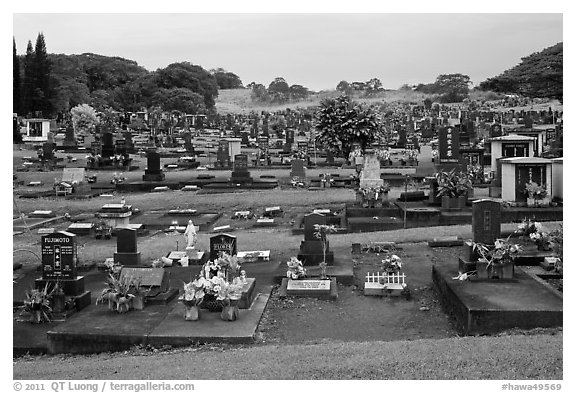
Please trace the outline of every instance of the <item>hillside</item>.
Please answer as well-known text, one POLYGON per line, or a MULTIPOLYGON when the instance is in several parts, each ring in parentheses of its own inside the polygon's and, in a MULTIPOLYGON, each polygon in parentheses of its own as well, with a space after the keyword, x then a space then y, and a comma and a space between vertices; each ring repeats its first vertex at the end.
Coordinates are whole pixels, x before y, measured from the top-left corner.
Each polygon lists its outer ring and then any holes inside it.
POLYGON ((490 78, 479 85, 480 89, 485 90, 491 90, 496 92, 515 93, 530 97, 553 98, 562 101, 563 97, 563 43, 561 42, 551 47, 547 48, 540 52, 534 53, 521 59, 521 63, 498 76, 490 78))
MULTIPOLYGON (((340 95, 342 93, 335 91, 325 91, 310 95, 306 100, 290 102, 280 105, 266 105, 252 101, 250 97, 251 93, 251 89, 232 89, 230 90, 219 90, 219 95, 216 99, 216 109, 220 114, 235 113, 248 113, 252 111, 257 112, 265 111, 272 112, 289 108, 304 108, 318 106, 323 99, 340 95)), ((378 93, 370 97, 363 97, 352 95, 355 101, 368 104, 380 102, 410 102, 416 104, 420 104, 428 95, 412 91, 400 90, 392 90, 378 93)))

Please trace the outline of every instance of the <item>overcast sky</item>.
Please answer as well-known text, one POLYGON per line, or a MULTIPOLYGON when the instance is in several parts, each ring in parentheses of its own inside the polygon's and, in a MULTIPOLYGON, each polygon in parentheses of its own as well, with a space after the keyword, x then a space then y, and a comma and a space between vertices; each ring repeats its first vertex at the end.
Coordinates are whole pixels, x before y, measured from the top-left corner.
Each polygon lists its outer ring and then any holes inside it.
POLYGON ((334 89, 340 80, 365 81, 375 77, 381 80, 385 88, 399 88, 402 84, 430 83, 441 73, 462 73, 470 76, 473 83, 477 84, 518 64, 522 57, 563 41, 563 19, 562 14, 347 14, 80 14, 37 14, 15 13, 13 19, 13 31, 19 55, 24 53, 29 39, 34 44, 38 33, 43 31, 49 53, 79 54, 89 52, 133 60, 150 71, 165 67, 173 62, 188 61, 208 69, 220 67, 237 74, 245 85, 253 81, 267 85, 276 77, 283 76, 289 84, 300 84, 314 90, 334 89))

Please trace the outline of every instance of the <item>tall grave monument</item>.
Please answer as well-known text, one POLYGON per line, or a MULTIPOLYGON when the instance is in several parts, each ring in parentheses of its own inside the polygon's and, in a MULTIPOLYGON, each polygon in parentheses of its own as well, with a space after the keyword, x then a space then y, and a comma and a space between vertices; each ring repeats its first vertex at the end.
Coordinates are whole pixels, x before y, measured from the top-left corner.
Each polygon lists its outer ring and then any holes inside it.
MULTIPOLYGON (((326 225, 327 221, 325 216, 322 214, 316 213, 312 213, 304 216, 304 239, 301 243, 299 253, 297 257, 304 265, 317 265, 322 262, 324 257, 323 252, 323 242, 315 236, 315 229, 314 225, 326 225)), ((327 265, 334 265, 334 255, 333 251, 330 251, 328 239, 326 242, 326 261, 327 265)))
MULTIPOLYGON (((77 254, 76 235, 64 231, 61 231, 41 236, 42 278, 36 279, 35 286, 38 289, 44 289, 47 284, 50 291, 55 285, 59 285, 63 291, 65 296, 71 299, 75 309, 79 310, 87 306, 91 303, 91 297, 90 292, 85 290, 84 277, 77 274, 77 254)), ((61 312, 65 310, 57 310, 61 312)))
POLYGON ((163 181, 165 178, 165 174, 161 168, 160 154, 154 151, 148 151, 147 156, 147 166, 144 173, 143 177, 143 181, 163 181))

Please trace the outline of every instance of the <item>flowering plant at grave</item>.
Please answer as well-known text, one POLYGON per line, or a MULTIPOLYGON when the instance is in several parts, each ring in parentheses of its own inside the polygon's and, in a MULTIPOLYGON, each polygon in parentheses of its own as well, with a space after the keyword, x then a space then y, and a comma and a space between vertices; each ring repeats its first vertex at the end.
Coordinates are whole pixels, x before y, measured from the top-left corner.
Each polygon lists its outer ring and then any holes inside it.
POLYGON ((236 256, 232 256, 224 252, 221 252, 218 258, 214 261, 209 261, 204 264, 201 270, 201 275, 203 275, 205 279, 210 279, 214 277, 220 277, 224 279, 228 278, 237 277, 239 273, 240 269, 240 264, 236 256))
POLYGON ((134 280, 132 277, 124 276, 117 277, 110 273, 107 282, 107 288, 105 288, 97 299, 96 304, 106 301, 109 303, 109 308, 119 312, 125 312, 129 310, 130 300, 135 297, 134 295, 129 292, 134 280))
POLYGON ((531 234, 534 233, 541 231, 543 227, 541 223, 531 220, 527 218, 523 218, 525 219, 520 223, 515 231, 515 233, 520 233, 522 237, 523 236, 526 237, 530 237, 531 234))
POLYGON ((551 244, 556 256, 558 259, 556 263, 556 271, 562 274, 563 272, 563 225, 560 223, 560 227, 550 233, 550 238, 551 244))
POLYGON ((111 184, 113 184, 115 185, 123 182, 127 179, 123 176, 123 172, 119 174, 115 172, 111 180, 111 184))
POLYGON ((380 148, 375 151, 375 153, 376 157, 380 160, 382 160, 386 161, 390 160, 390 153, 388 149, 380 148))
POLYGON ((291 258, 287 263, 288 268, 287 273, 287 278, 295 280, 306 277, 307 273, 305 268, 303 266, 302 262, 295 257, 291 257, 291 258))
POLYGON ((204 299, 205 294, 209 291, 212 286, 212 282, 203 277, 198 277, 197 279, 188 283, 184 283, 183 288, 185 293, 178 299, 183 301, 186 306, 193 306, 191 305, 199 306, 204 299))
POLYGON ((537 246, 542 247, 549 246, 551 242, 551 239, 549 233, 541 231, 536 231, 538 232, 534 232, 529 235, 530 240, 536 244, 537 246))
POLYGON ((478 251, 481 256, 481 260, 488 263, 488 267, 495 265, 501 266, 513 263, 521 249, 520 245, 511 243, 509 237, 506 239, 496 239, 494 245, 489 247, 483 244, 474 242, 472 241, 466 242, 467 245, 472 246, 474 251, 478 251))
POLYGON ((359 148, 354 150, 353 150, 349 153, 349 157, 348 157, 350 162, 354 162, 354 159, 357 157, 362 157, 363 155, 363 153, 361 149, 359 148))
POLYGON ((394 254, 393 255, 389 255, 387 256, 381 261, 382 265, 382 270, 386 273, 390 274, 399 273, 402 267, 401 258, 394 254))
POLYGON ((467 173, 457 172, 455 168, 448 172, 440 171, 435 173, 435 177, 438 184, 438 190, 437 197, 446 196, 453 198, 464 195, 473 188, 471 180, 467 173))
POLYGON ((309 156, 306 150, 304 149, 299 149, 293 153, 291 157, 293 159, 301 159, 306 161, 307 160, 309 156))
POLYGON ((546 185, 539 185, 539 184, 532 181, 530 182, 525 184, 526 190, 525 188, 525 193, 529 196, 527 197, 533 198, 537 200, 541 200, 545 198, 547 195, 546 185))
POLYGON ((298 176, 294 176, 291 180, 291 183, 292 187, 300 188, 305 186, 305 184, 298 176))
POLYGON ((474 165, 469 165, 467 169, 468 176, 472 179, 478 180, 479 181, 483 181, 484 179, 484 174, 482 166, 478 164, 474 165))
POLYGON ((332 184, 334 183, 334 177, 333 179, 330 173, 324 173, 326 174, 321 174, 321 181, 324 183, 330 182, 328 183, 332 184))
POLYGON ((48 291, 48 282, 43 289, 32 289, 26 292, 26 298, 22 307, 22 313, 28 313, 30 316, 30 322, 35 323, 50 322, 50 318, 52 313, 52 309, 50 305, 50 300, 54 291, 48 291))
POLYGON ((122 264, 118 263, 111 259, 105 261, 104 265, 105 267, 111 275, 117 278, 119 278, 120 273, 122 269, 122 264))
POLYGON ((417 160, 419 155, 417 150, 408 150, 406 151, 406 155, 408 159, 409 160, 417 160))

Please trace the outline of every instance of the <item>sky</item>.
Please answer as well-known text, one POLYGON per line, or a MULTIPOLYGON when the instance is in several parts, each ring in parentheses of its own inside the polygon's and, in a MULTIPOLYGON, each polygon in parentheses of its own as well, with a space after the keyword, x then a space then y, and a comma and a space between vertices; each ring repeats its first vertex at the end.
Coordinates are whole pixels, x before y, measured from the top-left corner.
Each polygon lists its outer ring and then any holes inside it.
MULTIPOLYGON (((299 84, 313 90, 334 89, 341 80, 352 82, 379 78, 385 88, 395 89, 404 84, 433 83, 439 74, 461 73, 469 76, 475 85, 518 64, 521 58, 563 41, 563 13, 419 13, 363 13, 361 8, 351 13, 326 14, 322 13, 194 13, 186 9, 179 14, 93 13, 39 13, 17 12, 13 13, 13 31, 18 54, 24 54, 29 40, 34 44, 39 32, 43 32, 48 52, 69 54, 92 53, 129 59, 152 71, 175 62, 187 61, 207 69, 220 67, 237 74, 245 85, 253 81, 267 85, 277 77, 283 77, 290 85, 299 84)), ((137 11, 150 12, 149 6, 137 11)))

